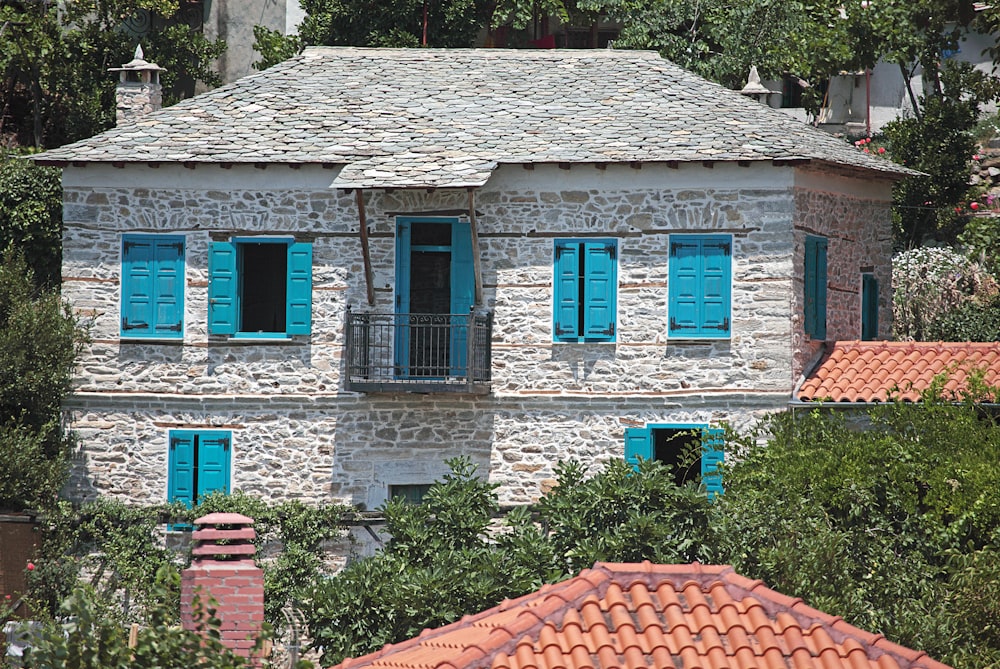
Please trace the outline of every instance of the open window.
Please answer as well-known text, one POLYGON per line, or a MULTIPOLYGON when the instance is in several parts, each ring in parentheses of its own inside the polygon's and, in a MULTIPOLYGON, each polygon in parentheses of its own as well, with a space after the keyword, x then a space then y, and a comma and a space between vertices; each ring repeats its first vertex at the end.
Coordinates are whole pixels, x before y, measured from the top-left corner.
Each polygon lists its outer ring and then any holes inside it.
POLYGON ((653 424, 642 428, 627 428, 625 434, 625 461, 637 468, 640 460, 657 460, 669 466, 674 474, 675 482, 679 485, 700 479, 710 499, 723 493, 722 477, 719 467, 725 460, 723 430, 702 425, 653 424))
POLYGON ((241 337, 274 338, 309 334, 311 326, 312 245, 287 239, 249 238, 212 243, 209 261, 209 333, 241 337))

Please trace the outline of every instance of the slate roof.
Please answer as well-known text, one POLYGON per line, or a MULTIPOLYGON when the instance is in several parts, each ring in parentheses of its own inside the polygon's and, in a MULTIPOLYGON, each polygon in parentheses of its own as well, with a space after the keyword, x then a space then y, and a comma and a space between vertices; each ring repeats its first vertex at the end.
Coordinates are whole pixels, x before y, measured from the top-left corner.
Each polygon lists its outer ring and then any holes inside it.
POLYGON ((645 562, 641 564, 598 563, 576 577, 447 625, 364 657, 344 661, 334 669, 388 668, 393 669, 660 669, 780 669, 812 667, 823 669, 947 669, 945 664, 861 630, 734 572, 730 566, 656 565, 645 562))
POLYGON ((911 172, 889 161, 862 153, 846 142, 673 65, 653 52, 615 50, 375 49, 348 47, 312 47, 290 60, 96 136, 35 156, 42 162, 324 163, 345 165, 334 187, 462 187, 483 185, 497 164, 710 161, 814 161, 867 172, 869 176, 899 177, 911 172))
POLYGON ((950 378, 942 390, 947 396, 957 395, 966 389, 969 373, 981 369, 985 374, 983 381, 990 385, 1000 385, 1000 343, 884 342, 840 341, 834 343, 800 386, 794 398, 802 401, 855 402, 881 402, 891 398, 906 401, 918 401, 938 374, 945 374, 950 378))

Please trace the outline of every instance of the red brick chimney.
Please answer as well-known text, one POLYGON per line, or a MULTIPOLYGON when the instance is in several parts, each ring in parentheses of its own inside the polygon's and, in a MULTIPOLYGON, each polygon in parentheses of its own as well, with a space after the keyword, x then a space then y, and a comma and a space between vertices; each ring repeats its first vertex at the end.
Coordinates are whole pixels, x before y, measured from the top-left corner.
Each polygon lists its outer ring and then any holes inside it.
POLYGON ((181 598, 181 621, 185 629, 196 629, 198 624, 192 598, 197 594, 203 607, 210 607, 210 599, 215 599, 216 617, 221 621, 220 632, 222 643, 242 657, 250 657, 256 640, 260 633, 264 614, 264 588, 263 571, 255 565, 253 540, 256 534, 251 525, 255 522, 252 518, 233 513, 212 513, 195 520, 193 559, 191 566, 182 572, 181 598))

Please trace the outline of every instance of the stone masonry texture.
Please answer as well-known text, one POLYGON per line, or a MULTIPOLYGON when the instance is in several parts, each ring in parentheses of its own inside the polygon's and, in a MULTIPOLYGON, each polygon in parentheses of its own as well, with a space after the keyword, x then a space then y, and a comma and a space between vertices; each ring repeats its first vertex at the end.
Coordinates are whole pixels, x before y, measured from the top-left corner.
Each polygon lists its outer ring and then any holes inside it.
POLYGON ((807 233, 829 238, 828 337, 853 340, 860 336, 860 272, 873 271, 880 281, 880 331, 886 337, 890 327, 888 182, 879 197, 853 195, 842 177, 830 190, 795 186, 795 167, 708 168, 695 164, 680 169, 576 166, 500 167, 485 186, 474 191, 485 308, 495 311, 491 395, 363 394, 343 391, 343 338, 345 310, 391 312, 394 304, 396 216, 441 214, 463 216, 470 198, 466 189, 365 191, 376 305, 367 304, 355 193, 326 187, 337 173, 315 165, 298 168, 303 186, 284 188, 288 167, 198 166, 193 179, 163 179, 163 187, 149 186, 151 167, 138 165, 111 171, 125 185, 96 186, 72 178, 65 189, 64 296, 91 326, 91 339, 79 360, 75 393, 66 404, 66 415, 81 445, 73 466, 72 495, 81 499, 103 494, 141 502, 161 502, 167 495, 167 442, 170 429, 220 429, 232 432, 232 487, 279 500, 342 501, 374 507, 384 501, 389 485, 430 482, 446 471, 443 459, 467 454, 499 488, 502 503, 529 503, 551 485, 557 461, 573 458, 595 468, 623 456, 624 429, 649 423, 750 425, 764 413, 785 407, 799 375, 821 347, 802 332, 802 254, 807 233), (234 341, 207 334, 207 253, 211 240, 272 234, 313 243, 312 334, 279 341, 234 341), (552 343, 552 257, 555 238, 614 238, 618 242, 617 335, 614 343, 552 343), (184 339, 176 341, 127 340, 119 336, 122 235, 128 232, 185 236, 184 339), (667 338, 669 238, 693 232, 732 236, 732 335, 724 340, 683 341, 667 338))

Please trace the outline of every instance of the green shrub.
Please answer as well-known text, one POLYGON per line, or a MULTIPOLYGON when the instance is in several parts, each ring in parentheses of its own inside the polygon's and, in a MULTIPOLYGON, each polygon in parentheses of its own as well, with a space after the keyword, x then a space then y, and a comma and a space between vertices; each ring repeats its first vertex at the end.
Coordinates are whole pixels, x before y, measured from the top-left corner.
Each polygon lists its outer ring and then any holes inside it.
POLYGON ((952 342, 975 341, 981 342, 1000 341, 1000 297, 994 297, 987 301, 969 300, 938 316, 927 325, 926 339, 932 341, 947 341, 952 342))

